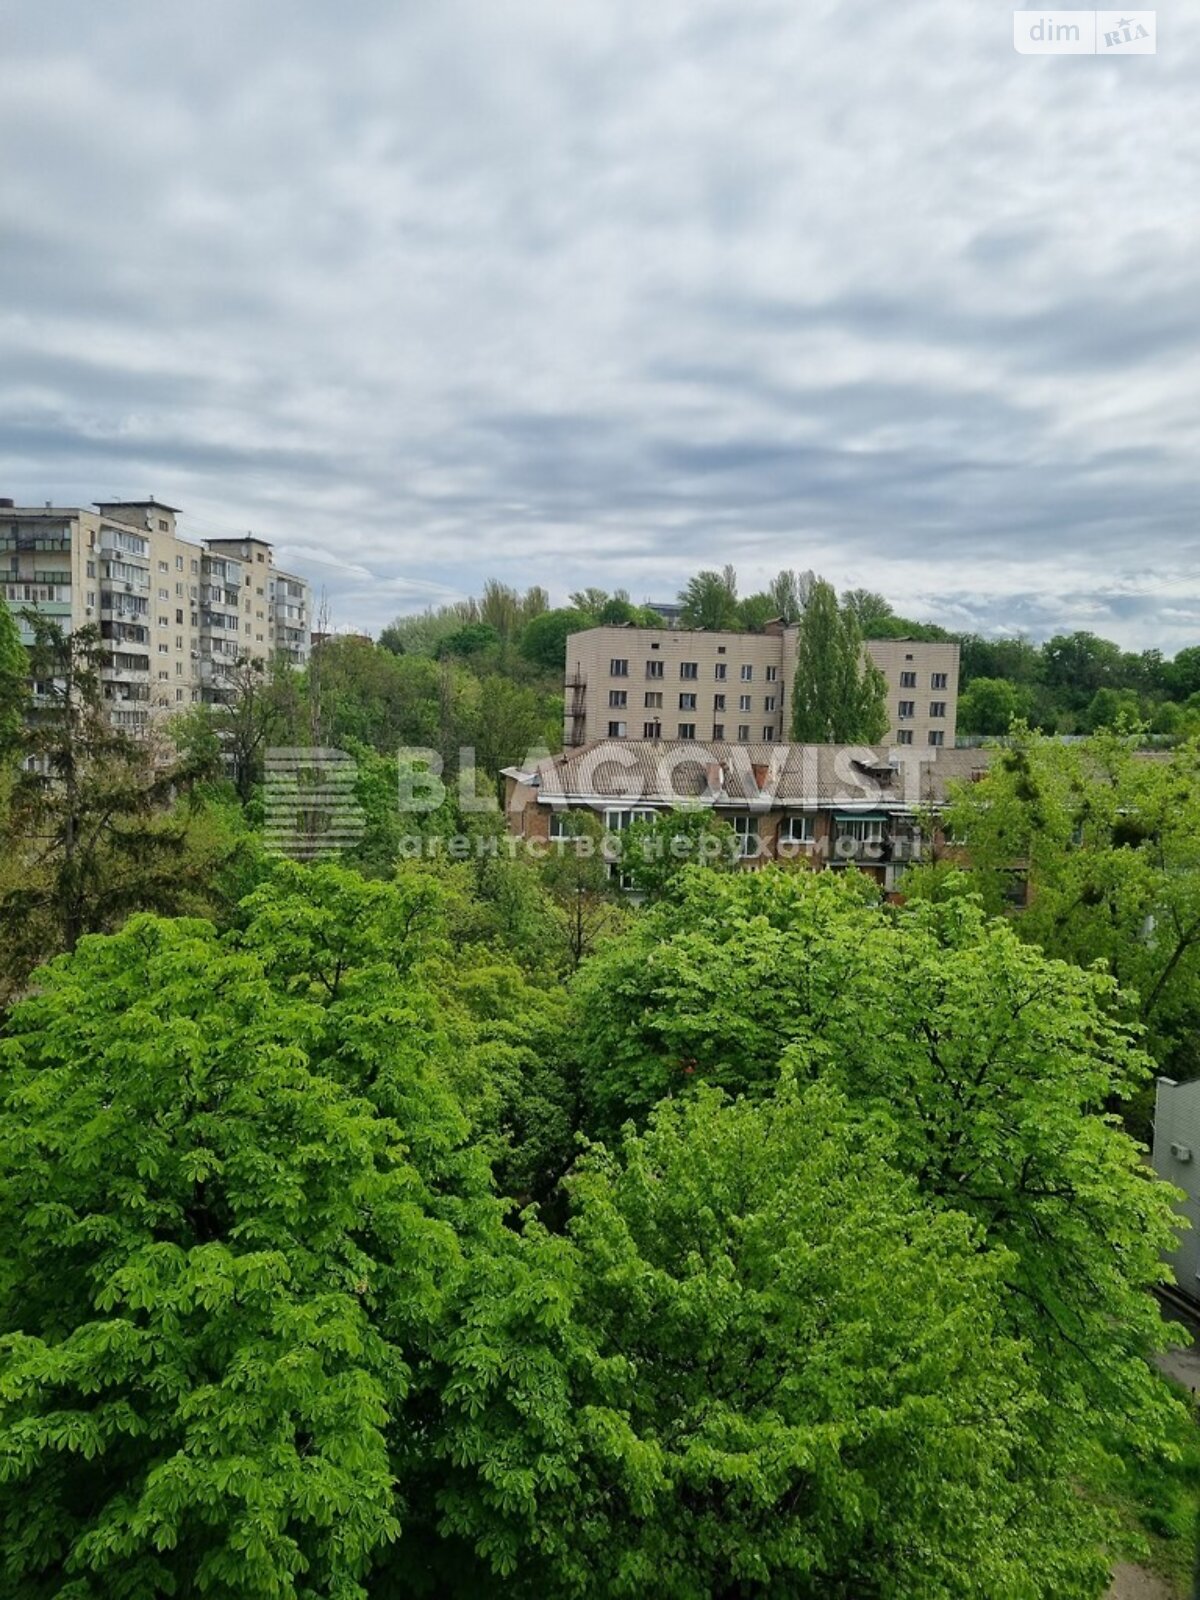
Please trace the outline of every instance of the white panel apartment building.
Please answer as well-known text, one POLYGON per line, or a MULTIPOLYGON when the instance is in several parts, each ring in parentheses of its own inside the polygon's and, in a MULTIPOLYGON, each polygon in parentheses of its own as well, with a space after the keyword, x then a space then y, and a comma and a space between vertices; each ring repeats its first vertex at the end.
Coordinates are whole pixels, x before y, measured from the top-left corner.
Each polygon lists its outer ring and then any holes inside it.
MULTIPOLYGON (((604 626, 571 635, 567 642, 564 742, 570 749, 600 739, 695 740, 743 744, 785 742, 791 738, 791 694, 796 662, 797 627, 773 625, 763 634, 604 626)), ((958 644, 901 639, 868 641, 865 648, 886 679, 890 725, 884 743, 940 748, 955 745, 959 665, 958 644)))
POLYGON ((312 602, 305 579, 275 569, 269 543, 253 538, 191 542, 177 533, 178 510, 152 500, 97 503, 95 508, 18 507, 0 499, 0 591, 29 642, 20 614, 26 607, 59 621, 65 632, 96 624, 112 650, 102 678, 112 724, 135 730, 147 727, 155 712, 175 712, 188 705, 221 699, 228 670, 241 656, 264 659, 279 651, 296 666, 305 665, 310 650, 312 602))

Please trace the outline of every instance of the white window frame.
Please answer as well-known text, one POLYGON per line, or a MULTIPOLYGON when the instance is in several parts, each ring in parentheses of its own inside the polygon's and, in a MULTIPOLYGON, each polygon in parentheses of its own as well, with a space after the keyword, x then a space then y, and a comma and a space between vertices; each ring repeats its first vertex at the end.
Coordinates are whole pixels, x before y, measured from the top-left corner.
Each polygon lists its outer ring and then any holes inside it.
POLYGON ((789 844, 809 844, 815 842, 815 816, 810 813, 798 813, 785 816, 780 823, 778 837, 780 843, 789 844))

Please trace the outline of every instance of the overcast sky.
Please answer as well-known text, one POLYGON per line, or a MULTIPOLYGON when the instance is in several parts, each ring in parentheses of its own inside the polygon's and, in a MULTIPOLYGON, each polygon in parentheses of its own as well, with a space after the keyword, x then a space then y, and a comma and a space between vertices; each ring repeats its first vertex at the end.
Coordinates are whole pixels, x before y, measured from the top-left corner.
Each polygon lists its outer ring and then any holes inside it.
POLYGON ((0 492, 28 504, 151 494, 182 508, 192 536, 255 530, 328 595, 334 624, 376 630, 394 615, 476 591, 485 576, 545 585, 556 599, 587 583, 668 599, 692 570, 733 560, 747 592, 785 565, 886 592, 900 610, 990 632, 1089 627, 1137 647, 1200 642, 1200 6, 1160 9, 1157 57, 1025 57, 1013 52, 1011 7, 949 0, 298 0, 180 4, 0 3, 0 492))

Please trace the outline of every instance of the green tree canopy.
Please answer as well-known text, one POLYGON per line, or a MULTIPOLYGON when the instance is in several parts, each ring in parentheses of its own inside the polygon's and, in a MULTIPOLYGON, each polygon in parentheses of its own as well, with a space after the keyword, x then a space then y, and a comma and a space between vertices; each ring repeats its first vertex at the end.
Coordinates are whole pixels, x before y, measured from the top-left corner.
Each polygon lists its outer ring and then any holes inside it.
POLYGON ((584 631, 597 625, 596 614, 573 607, 546 611, 531 621, 522 632, 519 648, 522 656, 533 665, 549 670, 562 670, 566 664, 567 639, 571 634, 584 631))
POLYGON ((958 727, 966 734, 1001 736, 1008 733, 1013 722, 1027 718, 1032 710, 1032 696, 1025 686, 1003 678, 975 677, 960 695, 958 706, 958 727))
MULTIPOLYGON (((0 1273, 5 1481, 0 1497, 5 1592, 21 1599, 47 1594, 364 1595, 368 1566, 397 1534, 396 1455, 389 1439, 445 1303, 473 1202, 485 1221, 491 1207, 480 1171, 453 1154, 467 1126, 429 1074, 393 1121, 320 1065, 324 1016, 305 995, 281 995, 252 951, 222 948, 208 924, 138 917, 114 938, 90 941, 43 979, 40 994, 17 1009, 4 1043, 0 1131, 6 1157, 0 1273)), ((387 1071, 387 1042, 373 1039, 376 1071, 387 1071)))
POLYGON ((728 564, 722 571, 704 570, 692 577, 678 596, 682 608, 681 623, 684 627, 713 632, 738 628, 740 624, 736 572, 728 564))
POLYGON ((1056 1421, 1052 1439, 1068 1477, 1088 1474, 1106 1440, 1144 1449, 1161 1421, 1162 1397, 1145 1361, 1165 1337, 1151 1289, 1163 1276, 1160 1254, 1174 1238, 1167 1192, 1148 1178, 1136 1147, 1106 1110, 1148 1080, 1149 1064, 1120 1020, 1120 999, 1111 978, 1048 958, 964 898, 899 910, 880 907, 867 880, 800 870, 718 876, 693 868, 685 894, 644 914, 628 937, 592 962, 581 980, 579 1054, 585 1111, 591 1126, 607 1129, 698 1083, 768 1099, 789 1075, 832 1083, 866 1114, 880 1116, 897 1131, 899 1161, 935 1205, 964 1212, 1004 1266, 1008 1326, 1026 1343, 1056 1421))
POLYGON ((792 702, 792 737, 804 743, 876 743, 887 731, 886 679, 864 652, 861 631, 854 613, 840 609, 834 589, 822 580, 813 584, 799 625, 792 702))
POLYGON ((731 870, 739 858, 739 842, 730 824, 716 817, 709 806, 688 807, 682 806, 636 822, 613 838, 614 863, 625 886, 640 897, 652 902, 679 894, 686 879, 686 868, 699 864, 718 870, 731 870))
POLYGON ((1045 1478, 1035 1439, 1047 1413, 1019 1343, 1002 1326, 1001 1258, 983 1253, 965 1215, 930 1208, 899 1169, 886 1131, 858 1120, 837 1094, 816 1087, 760 1104, 724 1105, 712 1090, 657 1108, 644 1135, 625 1134, 618 1154, 592 1149, 569 1182, 572 1211, 568 1242, 544 1241, 545 1277, 527 1279, 523 1292, 476 1298, 476 1322, 459 1337, 470 1354, 447 1426, 446 1524, 511 1565, 504 1594, 639 1597, 653 1591, 673 1600, 746 1593, 884 1600, 1098 1596, 1105 1578, 1096 1516, 1068 1479, 1045 1478), (508 1419, 525 1419, 517 1440, 508 1419), (541 1330, 533 1356, 529 1327, 541 1330))
POLYGON ((1020 936, 1051 954, 1087 967, 1098 961, 1120 983, 1126 1015, 1148 1029, 1147 1043, 1162 1069, 1181 1079, 1195 1076, 1200 1029, 1200 746, 1185 743, 1168 757, 1139 755, 1133 739, 1106 733, 1072 746, 1031 734, 997 757, 984 780, 960 787, 947 816, 955 834, 967 840, 973 867, 971 883, 990 911, 1008 908, 1015 867, 1028 880, 1031 893, 1013 925, 1020 936))
POLYGON ((4 599, 0 596, 0 770, 17 755, 20 732, 27 708, 29 664, 16 623, 4 599))
POLYGON ((867 639, 880 636, 880 630, 886 630, 895 617, 894 609, 883 595, 866 589, 859 588, 845 591, 840 599, 843 611, 854 617, 863 638, 867 639))

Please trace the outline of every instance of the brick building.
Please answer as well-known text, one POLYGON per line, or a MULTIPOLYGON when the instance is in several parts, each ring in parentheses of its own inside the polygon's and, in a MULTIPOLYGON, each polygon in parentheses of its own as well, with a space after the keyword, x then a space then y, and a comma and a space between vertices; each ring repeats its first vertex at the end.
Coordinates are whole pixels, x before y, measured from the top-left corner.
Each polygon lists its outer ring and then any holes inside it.
POLYGON ((681 805, 707 807, 735 830, 743 863, 750 868, 777 860, 796 860, 815 868, 857 866, 890 891, 899 886, 905 867, 946 848, 931 820, 946 802, 950 784, 983 776, 991 756, 987 750, 714 742, 686 740, 630 741, 601 740, 542 760, 529 770, 505 769, 505 802, 509 832, 527 840, 549 841, 564 831, 562 819, 572 812, 585 811, 598 817, 608 832, 619 835, 634 821, 665 813, 681 805))

